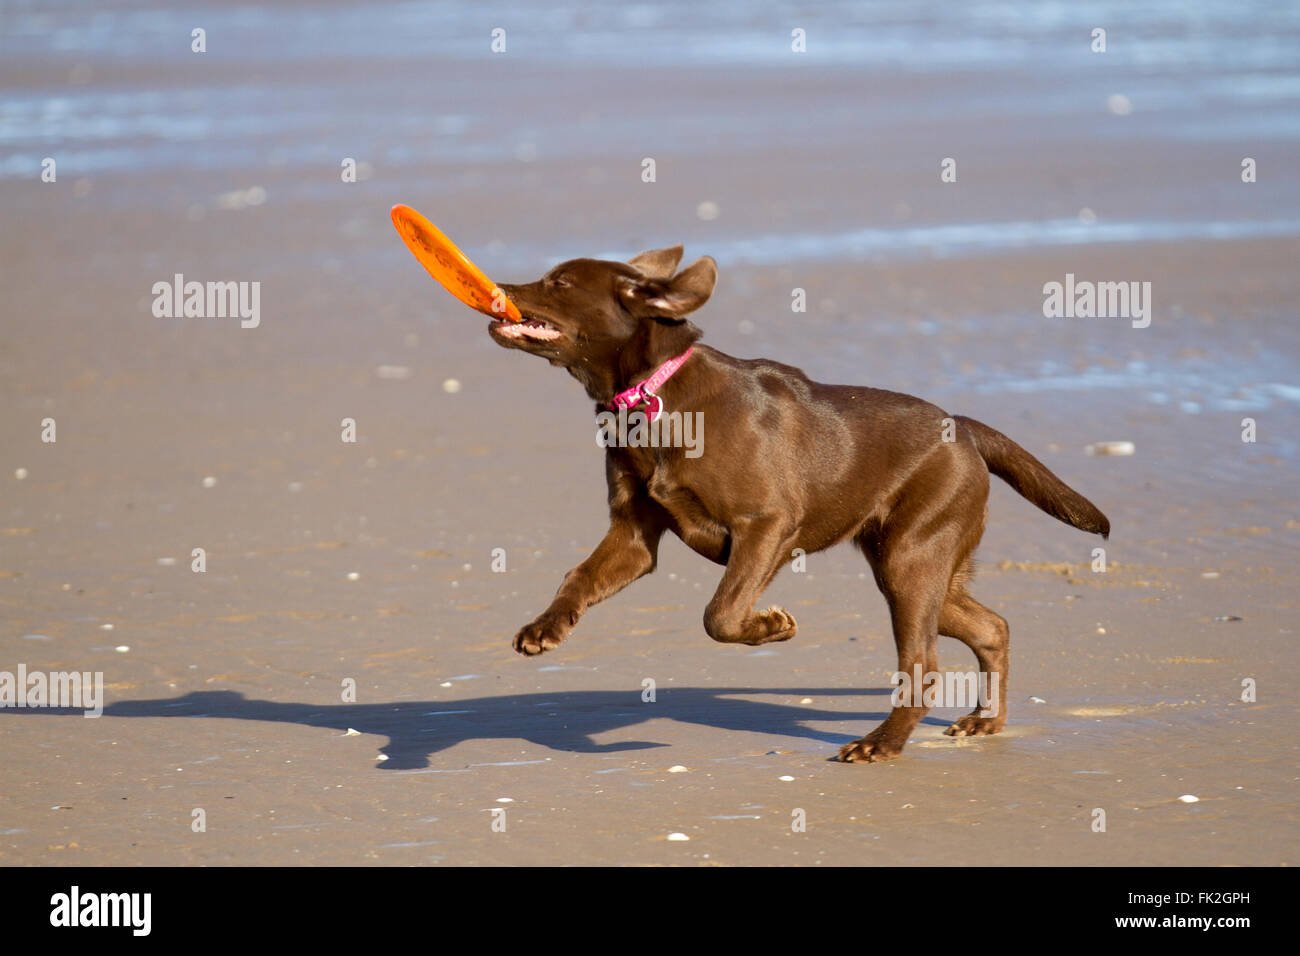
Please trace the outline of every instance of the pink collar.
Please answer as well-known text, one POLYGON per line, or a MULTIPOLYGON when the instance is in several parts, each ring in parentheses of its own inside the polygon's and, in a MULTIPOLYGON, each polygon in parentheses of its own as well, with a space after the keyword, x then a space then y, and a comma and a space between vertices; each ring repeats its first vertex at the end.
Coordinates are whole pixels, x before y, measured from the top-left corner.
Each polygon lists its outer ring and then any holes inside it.
POLYGON ((683 353, 665 362, 648 378, 616 395, 608 407, 612 412, 624 409, 630 410, 644 402, 651 410, 651 421, 657 420, 664 407, 663 401, 656 393, 673 374, 679 370, 693 352, 693 345, 683 353))

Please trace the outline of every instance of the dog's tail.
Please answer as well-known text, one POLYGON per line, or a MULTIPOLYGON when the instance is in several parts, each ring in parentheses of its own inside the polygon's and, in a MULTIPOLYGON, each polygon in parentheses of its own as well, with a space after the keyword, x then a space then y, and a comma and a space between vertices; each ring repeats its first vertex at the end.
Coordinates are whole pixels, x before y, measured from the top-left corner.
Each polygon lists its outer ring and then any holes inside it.
POLYGON ((1110 525, 1106 516, 1088 500, 1063 482, 1044 465, 1007 436, 980 422, 964 416, 955 416, 956 420, 968 431, 990 472, 1005 481, 1017 492, 1046 513, 1078 529, 1108 537, 1110 525))

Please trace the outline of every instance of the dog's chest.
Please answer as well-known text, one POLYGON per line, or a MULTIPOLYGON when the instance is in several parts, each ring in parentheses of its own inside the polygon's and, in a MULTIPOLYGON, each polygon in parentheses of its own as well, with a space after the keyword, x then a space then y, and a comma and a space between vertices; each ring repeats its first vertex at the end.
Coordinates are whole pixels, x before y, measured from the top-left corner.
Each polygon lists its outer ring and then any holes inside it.
POLYGON ((729 542, 729 530, 714 517, 699 496, 677 476, 674 469, 661 465, 646 478, 645 487, 649 497, 663 507, 672 519, 674 531, 688 547, 711 560, 725 560, 729 542))

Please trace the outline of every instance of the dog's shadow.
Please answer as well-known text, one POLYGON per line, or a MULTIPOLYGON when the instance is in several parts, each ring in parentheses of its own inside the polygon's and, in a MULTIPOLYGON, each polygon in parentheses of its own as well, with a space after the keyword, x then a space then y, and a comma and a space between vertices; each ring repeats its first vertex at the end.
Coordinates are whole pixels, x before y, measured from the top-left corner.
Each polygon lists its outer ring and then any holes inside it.
MULTIPOLYGON (((346 732, 350 729, 389 737, 381 752, 389 758, 379 766, 387 771, 427 768, 430 756, 463 741, 486 739, 522 739, 557 751, 597 754, 656 748, 669 744, 639 740, 598 743, 594 737, 661 717, 727 730, 799 737, 837 745, 857 739, 851 735, 813 730, 805 722, 860 722, 862 734, 888 715, 884 713, 833 711, 814 707, 743 699, 747 694, 809 698, 891 694, 891 689, 800 688, 659 688, 654 702, 643 702, 640 689, 542 693, 434 701, 325 705, 249 699, 234 691, 201 691, 171 699, 118 701, 104 708, 103 717, 223 718, 294 723, 346 732)), ((74 709, 18 710, 5 708, 5 714, 83 714, 74 709)), ((924 722, 946 726, 946 721, 929 718, 924 722)))

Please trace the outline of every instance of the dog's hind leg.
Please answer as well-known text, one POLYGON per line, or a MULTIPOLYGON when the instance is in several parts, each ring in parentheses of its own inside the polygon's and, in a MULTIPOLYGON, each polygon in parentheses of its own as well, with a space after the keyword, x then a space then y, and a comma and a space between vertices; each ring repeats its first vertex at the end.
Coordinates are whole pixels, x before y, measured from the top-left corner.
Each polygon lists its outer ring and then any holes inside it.
POLYGON ((944 732, 952 736, 972 736, 994 734, 1003 729, 1007 716, 1007 684, 1009 664, 1009 628, 1004 618, 978 602, 965 591, 964 572, 954 576, 938 622, 940 633, 961 641, 971 649, 978 661, 984 686, 991 698, 986 714, 984 708, 977 706, 973 712, 957 720, 944 732))
MULTIPOLYGON (((930 548, 916 550, 903 559, 886 560, 873 564, 877 580, 889 603, 898 658, 898 670, 914 682, 918 669, 924 674, 937 672, 937 642, 939 619, 951 573, 950 567, 935 561, 930 548)), ((893 708, 884 722, 864 737, 841 748, 838 758, 845 762, 877 762, 894 758, 900 754, 911 734, 929 709, 922 702, 923 687, 913 683, 911 702, 893 708)))
MULTIPOLYGON (((988 483, 982 462, 963 461, 969 468, 954 467, 951 459, 938 458, 914 471, 912 486, 900 490, 899 502, 884 521, 871 521, 854 538, 870 564, 877 583, 890 608, 900 672, 910 681, 910 698, 897 704, 883 723, 865 737, 841 748, 840 759, 846 762, 875 762, 897 757, 926 712, 924 689, 929 675, 938 673, 937 641, 943 623, 956 623, 965 634, 964 620, 943 620, 955 586, 963 588, 970 557, 982 534, 988 483), (921 686, 917 686, 917 671, 921 671, 921 686)), ((967 605, 958 602, 956 609, 965 610, 967 605)))
POLYGON ((748 520, 742 527, 731 527, 731 548, 723 577, 704 614, 704 627, 710 637, 718 642, 754 645, 791 639, 796 632, 796 620, 783 608, 774 606, 760 612, 753 612, 754 603, 791 555, 795 539, 793 522, 787 515, 748 520))

